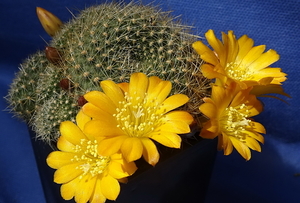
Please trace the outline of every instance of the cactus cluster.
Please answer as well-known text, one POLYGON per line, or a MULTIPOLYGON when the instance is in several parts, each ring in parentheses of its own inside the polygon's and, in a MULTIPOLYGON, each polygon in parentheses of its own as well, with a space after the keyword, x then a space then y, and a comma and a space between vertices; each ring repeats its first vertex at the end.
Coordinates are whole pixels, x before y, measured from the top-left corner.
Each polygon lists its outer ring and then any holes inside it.
POLYGON ((173 87, 173 93, 184 93, 190 97, 190 101, 184 108, 193 114, 197 120, 200 116, 198 108, 203 97, 207 95, 209 90, 209 81, 202 76, 199 68, 202 61, 190 46, 198 37, 190 34, 190 26, 184 25, 173 17, 169 12, 165 12, 152 5, 147 6, 133 3, 107 3, 87 8, 78 15, 68 22, 63 24, 60 30, 56 33, 45 52, 40 51, 30 57, 20 65, 20 70, 16 75, 8 94, 9 109, 17 115, 27 121, 33 128, 41 139, 49 143, 56 140, 59 135, 58 129, 60 122, 67 120, 73 120, 80 107, 85 103, 82 95, 91 90, 100 90, 99 81, 110 79, 117 83, 128 81, 131 73, 136 72, 143 72, 149 76, 155 75, 165 80, 171 80, 173 87))

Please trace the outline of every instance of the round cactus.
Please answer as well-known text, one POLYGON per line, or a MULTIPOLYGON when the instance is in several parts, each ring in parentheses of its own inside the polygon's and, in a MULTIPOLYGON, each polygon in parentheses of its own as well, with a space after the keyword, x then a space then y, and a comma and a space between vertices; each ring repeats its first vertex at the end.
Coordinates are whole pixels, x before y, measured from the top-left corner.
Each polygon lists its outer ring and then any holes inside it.
POLYGON ((29 57, 20 65, 19 70, 14 79, 9 90, 9 94, 6 97, 9 103, 9 109, 17 116, 21 118, 26 121, 30 121, 37 108, 37 87, 40 75, 48 65, 47 60, 43 52, 39 52, 29 57))
POLYGON ((132 3, 107 3, 96 6, 90 7, 84 10, 76 17, 63 25, 55 35, 47 48, 46 53, 38 52, 21 65, 21 69, 12 85, 7 98, 10 104, 10 109, 32 125, 38 136, 47 142, 55 141, 59 137, 58 129, 59 123, 66 120, 74 120, 75 115, 83 104, 82 95, 91 90, 100 90, 99 81, 110 79, 117 83, 127 82, 132 72, 143 72, 149 76, 156 75, 162 79, 171 81, 173 86, 172 93, 180 93, 187 94, 191 100, 183 108, 193 114, 197 120, 201 118, 198 108, 201 103, 203 97, 209 94, 210 82, 203 77, 199 69, 202 61, 190 46, 198 37, 190 34, 190 26, 183 25, 172 17, 169 12, 164 12, 153 6, 148 6, 132 3), (35 83, 30 85, 30 80, 35 83))

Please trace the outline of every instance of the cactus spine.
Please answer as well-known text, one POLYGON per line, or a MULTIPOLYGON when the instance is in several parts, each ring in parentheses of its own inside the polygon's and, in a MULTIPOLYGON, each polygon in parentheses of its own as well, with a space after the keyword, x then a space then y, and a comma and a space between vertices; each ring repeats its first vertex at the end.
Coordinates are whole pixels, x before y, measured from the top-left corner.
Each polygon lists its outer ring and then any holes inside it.
POLYGON ((117 83, 128 81, 131 73, 136 72, 143 72, 149 76, 155 75, 165 80, 171 80, 173 87, 173 93, 184 93, 190 97, 190 102, 183 108, 194 114, 196 119, 201 119, 198 108, 202 101, 201 99, 208 94, 209 86, 209 81, 202 76, 199 70, 201 60, 191 47, 191 43, 197 40, 196 36, 189 34, 190 27, 175 21, 169 12, 164 12, 153 6, 148 6, 132 3, 107 3, 91 7, 84 10, 76 17, 63 25, 54 37, 46 51, 46 56, 43 52, 38 52, 30 57, 20 66, 20 70, 12 84, 7 99, 10 103, 9 107, 14 113, 28 122, 36 132, 38 137, 49 143, 56 140, 59 136, 58 129, 60 122, 67 120, 73 120, 82 103, 82 95, 91 90, 100 90, 99 81, 110 79, 117 83))

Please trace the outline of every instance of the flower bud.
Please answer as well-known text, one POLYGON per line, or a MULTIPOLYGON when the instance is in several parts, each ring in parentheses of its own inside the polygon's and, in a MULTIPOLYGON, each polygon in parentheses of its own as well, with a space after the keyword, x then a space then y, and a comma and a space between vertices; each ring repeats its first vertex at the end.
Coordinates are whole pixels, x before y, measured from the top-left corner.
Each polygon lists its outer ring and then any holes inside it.
POLYGON ((62 25, 63 24, 61 20, 50 12, 40 7, 37 7, 36 9, 37 15, 45 31, 52 37, 54 36, 56 32, 60 30, 60 28, 62 25))
POLYGON ((77 101, 78 102, 78 106, 82 107, 83 105, 87 103, 87 100, 83 97, 85 96, 80 96, 77 101))
POLYGON ((45 53, 46 57, 51 63, 55 65, 59 64, 59 63, 61 60, 61 56, 59 52, 56 48, 47 46, 45 49, 45 53))
POLYGON ((59 83, 59 85, 62 89, 67 90, 71 89, 72 87, 71 88, 71 83, 69 79, 66 78, 62 79, 59 83))

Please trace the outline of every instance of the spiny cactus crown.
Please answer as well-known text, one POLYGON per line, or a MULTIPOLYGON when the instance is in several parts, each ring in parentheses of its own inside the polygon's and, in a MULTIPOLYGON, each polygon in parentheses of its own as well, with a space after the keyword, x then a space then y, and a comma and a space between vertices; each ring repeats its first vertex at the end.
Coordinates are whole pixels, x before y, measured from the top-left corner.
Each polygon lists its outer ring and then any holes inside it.
POLYGON ((195 115, 196 118, 199 113, 198 108, 209 87, 209 82, 201 75, 199 68, 201 61, 198 55, 191 49, 191 43, 197 40, 196 36, 189 34, 189 27, 176 22, 169 12, 163 12, 152 6, 145 6, 132 3, 126 4, 107 3, 85 9, 76 17, 63 25, 62 29, 54 36, 47 51, 47 57, 41 52, 36 53, 23 63, 9 91, 8 100, 12 111, 27 121, 32 125, 38 136, 47 142, 55 141, 59 135, 58 128, 60 122, 67 120, 73 120, 81 105, 82 95, 91 90, 100 90, 99 81, 110 79, 117 83, 127 82, 132 72, 143 72, 149 76, 155 75, 165 80, 171 80, 173 87, 173 93, 184 93, 190 97, 190 101, 184 108, 195 115))
POLYGON ((44 53, 39 51, 35 54, 29 57, 20 65, 19 70, 14 79, 10 87, 9 93, 6 98, 9 102, 9 106, 8 108, 12 110, 15 115, 21 118, 26 121, 30 121, 35 111, 36 107, 36 94, 37 86, 40 75, 47 66, 48 64, 47 58, 45 57, 44 53))

